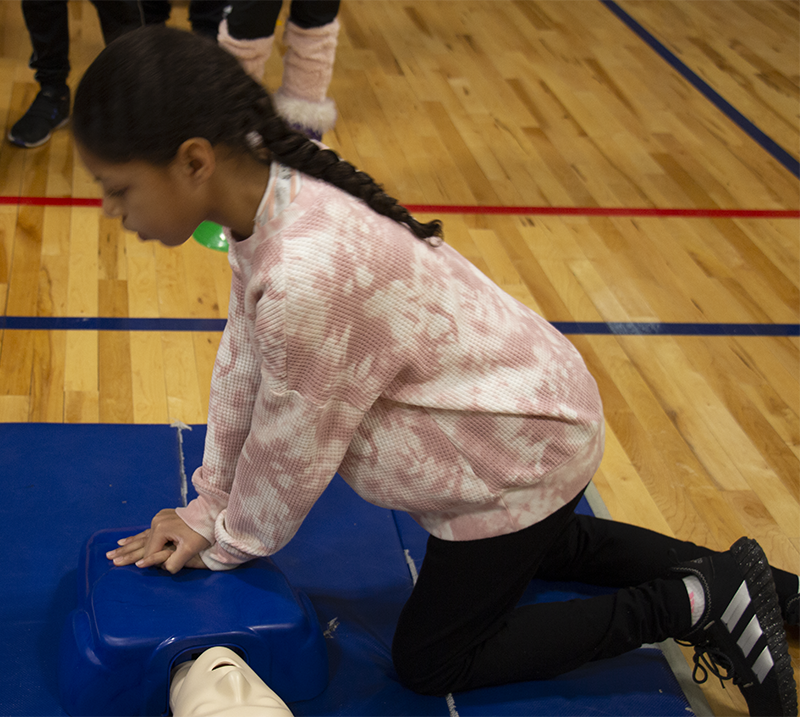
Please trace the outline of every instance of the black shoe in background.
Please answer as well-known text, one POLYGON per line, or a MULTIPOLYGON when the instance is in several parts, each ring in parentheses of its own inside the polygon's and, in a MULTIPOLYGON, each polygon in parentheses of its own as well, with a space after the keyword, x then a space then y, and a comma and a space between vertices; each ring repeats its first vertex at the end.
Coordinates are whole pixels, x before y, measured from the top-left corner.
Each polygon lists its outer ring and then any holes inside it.
POLYGON ((68 122, 70 106, 70 92, 68 87, 61 89, 57 88, 43 87, 37 95, 27 112, 14 124, 8 135, 8 140, 19 147, 31 148, 39 146, 47 142, 51 135, 52 131, 63 126, 68 122))

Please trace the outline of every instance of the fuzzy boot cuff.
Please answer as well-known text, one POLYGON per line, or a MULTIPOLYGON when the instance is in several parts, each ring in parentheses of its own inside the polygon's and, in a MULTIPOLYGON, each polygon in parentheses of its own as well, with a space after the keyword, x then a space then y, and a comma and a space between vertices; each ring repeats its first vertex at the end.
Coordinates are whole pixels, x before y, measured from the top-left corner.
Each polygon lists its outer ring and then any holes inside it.
POLYGON ((323 134, 334 127, 337 116, 336 106, 333 100, 328 98, 320 102, 316 102, 290 96, 282 86, 272 97, 276 111, 290 124, 313 139, 320 139, 323 134))

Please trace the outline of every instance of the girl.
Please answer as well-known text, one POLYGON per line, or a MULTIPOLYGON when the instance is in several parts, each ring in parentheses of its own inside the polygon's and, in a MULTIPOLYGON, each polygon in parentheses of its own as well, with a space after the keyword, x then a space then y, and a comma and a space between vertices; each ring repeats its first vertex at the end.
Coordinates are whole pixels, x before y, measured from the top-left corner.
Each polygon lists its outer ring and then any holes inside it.
POLYGON ((439 694, 514 681, 550 678, 580 665, 671 637, 689 640, 713 673, 734 679, 746 696, 752 714, 797 714, 795 686, 781 617, 797 621, 797 577, 769 567, 757 543, 744 538, 723 554, 638 528, 574 514, 574 508, 602 457, 604 423, 597 388, 575 348, 547 322, 507 295, 441 241, 440 222, 419 223, 366 175, 291 129, 276 115, 269 97, 229 54, 195 36, 162 27, 129 34, 105 50, 89 68, 76 94, 73 127, 80 154, 103 187, 105 210, 143 238, 177 246, 205 219, 227 225, 233 274, 229 317, 214 369, 204 460, 192 479, 199 496, 186 507, 160 512, 146 532, 126 539, 109 556, 117 565, 160 566, 173 573, 185 566, 223 570, 278 551, 291 537, 337 470, 363 498, 382 506, 408 511, 431 535, 416 585, 396 628, 392 656, 401 681, 418 692, 439 694), (515 607, 533 576, 619 587, 614 594, 578 601, 515 607))

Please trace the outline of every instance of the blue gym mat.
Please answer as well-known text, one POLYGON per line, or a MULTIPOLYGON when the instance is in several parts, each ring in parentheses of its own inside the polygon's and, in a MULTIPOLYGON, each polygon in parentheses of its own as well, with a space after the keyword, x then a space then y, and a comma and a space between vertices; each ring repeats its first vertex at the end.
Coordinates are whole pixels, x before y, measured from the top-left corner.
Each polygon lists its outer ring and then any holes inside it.
MULTIPOLYGON (((407 559, 418 568, 424 556, 426 533, 406 515, 367 504, 337 476, 292 540, 274 559, 293 586, 307 593, 327 634, 330 677, 327 689, 316 699, 289 704, 295 715, 419 715, 451 717, 533 715, 686 715, 692 712, 661 651, 646 647, 613 660, 594 663, 551 681, 523 683, 456 694, 450 699, 419 696, 403 688, 396 679, 389 653, 395 622, 413 584, 407 559)), ((0 716, 63 716, 57 695, 58 639, 67 616, 76 604, 76 571, 79 552, 87 538, 98 530, 145 524, 160 508, 181 505, 181 460, 189 477, 201 460, 206 427, 196 426, 181 432, 167 426, 32 424, 0 424, 0 535, 7 547, 1 597, 0 716)), ((524 601, 560 599, 597 593, 587 586, 533 583, 524 601)))

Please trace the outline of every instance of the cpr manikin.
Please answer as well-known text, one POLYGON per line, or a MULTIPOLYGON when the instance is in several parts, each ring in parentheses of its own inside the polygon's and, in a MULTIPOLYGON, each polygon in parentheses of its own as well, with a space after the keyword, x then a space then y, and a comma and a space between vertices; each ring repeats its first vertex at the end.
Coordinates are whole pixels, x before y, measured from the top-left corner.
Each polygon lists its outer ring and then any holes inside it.
POLYGON ((174 717, 292 717, 292 713, 286 705, 234 651, 223 647, 214 647, 205 651, 195 660, 179 665, 173 673, 170 691, 170 706, 174 717))

